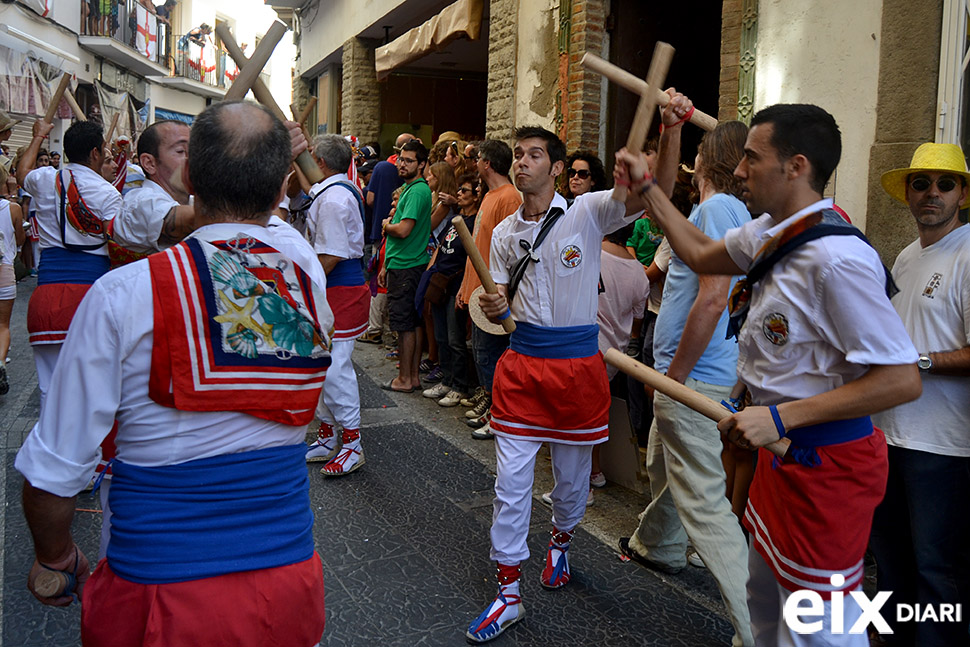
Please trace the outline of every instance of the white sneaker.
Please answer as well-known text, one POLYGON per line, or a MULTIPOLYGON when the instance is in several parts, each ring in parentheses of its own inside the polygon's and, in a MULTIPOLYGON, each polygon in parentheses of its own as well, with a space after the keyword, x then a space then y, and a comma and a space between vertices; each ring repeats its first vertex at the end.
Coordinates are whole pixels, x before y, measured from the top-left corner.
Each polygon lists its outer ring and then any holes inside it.
POLYGON ((687 553, 687 560, 690 565, 700 568, 707 568, 703 560, 697 551, 692 546, 688 546, 687 553))
MULTIPOLYGON (((542 494, 540 498, 543 503, 551 507, 553 503, 551 496, 551 491, 542 494)), ((592 487, 589 491, 586 504, 587 508, 592 506, 594 503, 593 489, 592 491, 592 487)))
POLYGON ((451 390, 449 386, 439 383, 423 391, 422 395, 426 398, 438 400, 446 396, 451 390))
POLYGON ((606 484, 606 478, 602 472, 598 472, 590 475, 590 485, 596 488, 603 488, 606 484))
POLYGON ((453 407, 458 405, 464 396, 462 393, 454 390, 449 390, 445 396, 438 401, 438 405, 444 407, 453 407))

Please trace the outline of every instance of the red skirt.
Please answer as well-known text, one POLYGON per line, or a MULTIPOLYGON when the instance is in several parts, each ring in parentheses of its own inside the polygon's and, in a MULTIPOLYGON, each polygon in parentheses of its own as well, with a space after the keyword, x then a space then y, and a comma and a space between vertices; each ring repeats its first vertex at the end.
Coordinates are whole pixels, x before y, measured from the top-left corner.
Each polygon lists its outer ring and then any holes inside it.
POLYGON ((609 406, 611 401, 605 365, 601 354, 576 359, 554 359, 526 356, 509 348, 499 360, 495 369, 490 428, 494 433, 533 440, 571 444, 596 444, 608 439, 609 406))
POLYGON ((137 584, 117 576, 103 558, 84 587, 82 603, 82 644, 86 647, 169 647, 196 645, 231 645, 235 647, 309 647, 317 645, 323 633, 325 621, 322 564, 317 553, 304 562, 282 567, 243 572, 185 582, 154 585, 137 584))
POLYGON ((357 338, 367 330, 371 294, 367 284, 358 286, 340 286, 328 287, 326 293, 328 302, 334 315, 334 340, 345 340, 357 338))
POLYGON ((46 344, 62 344, 74 315, 84 296, 91 286, 86 284, 62 284, 57 283, 40 285, 33 292, 28 304, 27 323, 29 335, 29 343, 33 345, 46 344))
POLYGON ((876 427, 872 435, 850 442, 816 448, 822 463, 814 468, 794 463, 783 463, 773 468, 774 455, 764 449, 759 450, 758 463, 744 518, 744 525, 751 532, 754 546, 772 569, 778 582, 788 590, 812 589, 828 599, 831 592, 853 590, 860 584, 863 576, 863 558, 868 542, 875 508, 884 498, 888 474, 887 448, 883 433, 876 427), (845 578, 842 585, 833 585, 830 578, 835 573, 845 578))

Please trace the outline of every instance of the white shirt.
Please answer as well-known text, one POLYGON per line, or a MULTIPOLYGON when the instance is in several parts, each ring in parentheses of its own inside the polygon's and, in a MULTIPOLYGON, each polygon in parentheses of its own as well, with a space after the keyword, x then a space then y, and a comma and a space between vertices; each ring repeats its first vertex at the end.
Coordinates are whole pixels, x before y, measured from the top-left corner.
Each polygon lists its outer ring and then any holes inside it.
MULTIPOLYGON (((153 303, 148 259, 144 259, 109 272, 92 286, 76 312, 51 379, 46 407, 17 455, 15 467, 35 486, 60 496, 73 496, 85 486, 98 462, 100 442, 107 436, 116 418, 119 426, 116 443, 118 459, 139 466, 171 465, 197 459, 303 442, 307 426, 290 426, 235 412, 189 412, 161 406, 149 398, 148 389, 153 341, 153 303)), ((297 263, 321 289, 325 289, 325 276, 317 259, 305 241, 288 234, 278 235, 282 228, 236 223, 223 223, 204 226, 190 236, 204 240, 226 239, 240 233, 255 236, 297 263)), ((317 304, 321 327, 329 331, 334 321, 327 305, 317 304)))
POLYGON ((137 252, 150 253, 168 248, 170 245, 159 245, 158 241, 164 219, 173 208, 180 205, 168 192, 155 182, 145 179, 140 188, 132 189, 124 195, 122 208, 114 222, 112 234, 115 241, 124 248, 137 252))
MULTIPOLYGON (((555 193, 550 207, 558 207, 566 211, 538 248, 539 262, 530 264, 518 286, 511 308, 513 319, 545 327, 561 327, 595 324, 598 307, 597 286, 599 277, 601 241, 605 235, 636 219, 637 213, 625 218, 625 205, 612 199, 612 190, 580 195, 567 211, 565 198, 555 193)), ((519 243, 520 238, 533 243, 547 215, 536 221, 524 220, 521 205, 516 212, 499 223, 493 231, 490 255, 490 273, 496 284, 508 284, 510 273, 518 258, 526 253, 519 243)))
MULTIPOLYGON (((896 259, 892 274, 900 291, 891 302, 901 317, 918 351, 925 353, 953 351, 970 345, 970 227, 962 225, 934 244, 923 249, 918 239, 905 248, 896 259)), ((884 430, 888 444, 942 455, 970 457, 970 380, 962 376, 948 376, 922 373, 922 396, 916 400, 878 414, 873 420, 884 430)))
MULTIPOLYGON (((877 252, 855 236, 826 236, 804 244, 780 261, 753 289, 749 313, 739 340, 738 376, 747 385, 756 404, 769 405, 808 397, 832 390, 862 376, 873 365, 913 364, 918 357, 902 323, 885 294, 885 273, 877 252)), ((824 199, 802 210, 777 225, 767 214, 728 232, 724 239, 730 258, 746 272, 762 245, 802 216, 832 205, 831 199, 824 199)))
MULTIPOLYGON (((609 348, 615 348, 625 352, 629 343, 634 319, 642 318, 650 286, 641 264, 633 257, 623 258, 601 250, 601 273, 604 291, 598 295, 598 308, 597 321, 599 325, 599 333, 598 338, 600 351, 605 353, 609 348)), ((617 367, 607 364, 608 377, 612 379, 618 372, 617 367)))
MULTIPOLYGON (((59 206, 55 183, 58 170, 49 166, 35 169, 28 173, 24 181, 24 188, 32 197, 32 205, 36 212, 36 218, 39 230, 39 246, 41 250, 51 247, 64 247, 60 231, 59 206)), ((62 172, 65 191, 69 187, 70 175, 67 171, 73 173, 78 190, 87 207, 103 221, 112 220, 121 211, 122 196, 113 186, 97 173, 86 166, 68 162, 62 172)), ((68 244, 84 246, 104 242, 102 237, 81 234, 68 223, 65 228, 65 240, 68 244)), ((86 252, 95 255, 107 255, 107 245, 86 252)))
POLYGON ((307 215, 307 237, 317 254, 326 254, 345 259, 362 258, 364 245, 363 224, 358 201, 347 188, 341 187, 328 188, 321 196, 320 192, 339 181, 350 183, 346 173, 338 173, 311 187, 311 195, 319 195, 312 204, 307 215))
POLYGON ((15 236, 15 230, 11 218, 9 201, 0 199, 0 264, 13 265, 18 251, 15 236))

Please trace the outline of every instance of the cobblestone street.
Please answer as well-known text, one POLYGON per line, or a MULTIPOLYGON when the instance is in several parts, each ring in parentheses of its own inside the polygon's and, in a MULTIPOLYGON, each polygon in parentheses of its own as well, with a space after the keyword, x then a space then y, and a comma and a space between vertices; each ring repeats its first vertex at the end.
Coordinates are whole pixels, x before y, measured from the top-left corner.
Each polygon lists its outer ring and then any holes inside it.
MULTIPOLYGON (((384 359, 381 347, 358 345, 356 355, 363 410, 362 438, 367 463, 356 473, 339 479, 324 479, 319 473, 320 464, 310 465, 311 498, 316 518, 314 537, 325 568, 327 625, 321 645, 465 645, 464 629, 494 595, 495 585, 488 556, 494 459, 492 443, 471 440, 459 409, 443 409, 418 394, 389 394, 376 385, 392 376, 393 362, 384 359)), ((596 500, 580 528, 571 551, 572 582, 562 591, 546 592, 538 584, 551 515, 538 496, 552 485, 548 459, 539 459, 529 544, 533 556, 523 567, 523 595, 528 613, 525 620, 495 641, 495 645, 581 645, 630 646, 729 645, 731 633, 715 584, 706 571, 692 567, 677 576, 662 576, 620 559, 615 540, 633 529, 646 498, 612 484, 596 492, 596 500)), ((5 454, 0 483, 5 513, 0 517, 2 585, 2 646, 28 647, 79 645, 79 606, 57 609, 40 606, 27 592, 24 581, 32 558, 31 543, 20 505, 21 476, 13 469, 14 455, 38 416, 39 394, 25 327, 27 304, 35 279, 20 282, 12 327, 13 343, 9 371, 12 391, 0 399, 5 454)), ((89 556, 96 555, 100 521, 98 497, 83 492, 78 498, 74 527, 76 541, 89 556)))

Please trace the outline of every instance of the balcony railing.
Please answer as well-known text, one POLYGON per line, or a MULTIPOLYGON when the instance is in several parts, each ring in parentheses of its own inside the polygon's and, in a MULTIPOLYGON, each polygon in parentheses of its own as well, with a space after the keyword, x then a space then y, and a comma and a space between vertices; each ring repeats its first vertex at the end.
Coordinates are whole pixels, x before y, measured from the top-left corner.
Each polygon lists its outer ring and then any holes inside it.
POLYGON ((105 3, 81 2, 81 35, 108 37, 136 51, 141 55, 151 61, 164 64, 171 59, 172 43, 171 28, 164 20, 153 14, 138 0, 112 0, 110 12, 103 13, 93 11, 105 3))
POLYGON ((176 38, 177 45, 175 56, 175 74, 196 81, 220 88, 228 88, 239 72, 234 62, 224 50, 216 47, 206 40, 203 45, 185 35, 176 38))

